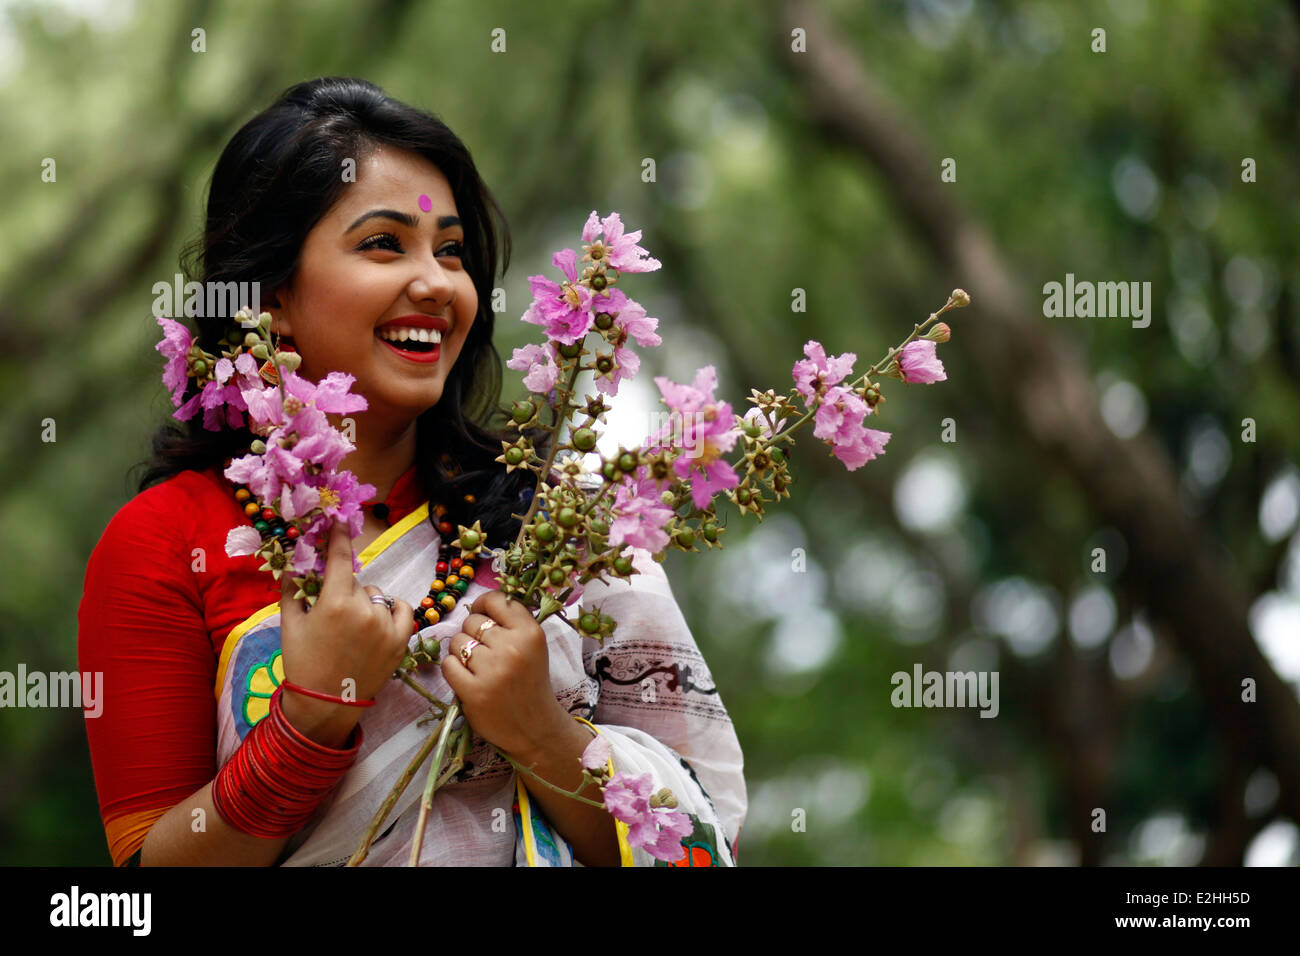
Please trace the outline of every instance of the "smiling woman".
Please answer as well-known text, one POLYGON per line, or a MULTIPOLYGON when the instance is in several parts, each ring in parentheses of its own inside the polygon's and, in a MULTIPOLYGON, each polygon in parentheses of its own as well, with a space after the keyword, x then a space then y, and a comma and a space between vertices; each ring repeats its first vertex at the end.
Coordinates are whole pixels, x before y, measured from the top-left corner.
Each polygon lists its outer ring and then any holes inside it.
MULTIPOLYGON (((643 582, 620 597, 624 617, 639 621, 603 648, 550 618, 545 627, 497 593, 488 564, 449 556, 456 527, 478 525, 489 548, 514 542, 536 475, 501 464, 502 444, 517 437, 500 426, 501 360, 493 344, 490 302, 501 241, 503 270, 510 256, 505 220, 460 140, 440 121, 357 79, 326 78, 297 85, 234 134, 213 171, 204 235, 190 248, 191 272, 204 282, 259 282, 277 344, 300 355, 299 376, 318 383, 333 371, 350 375, 367 408, 332 422, 355 440, 341 466, 378 490, 358 538, 334 525, 323 589, 307 614, 283 575, 283 592, 253 557, 226 554, 227 533, 241 524, 275 525, 279 501, 260 502, 224 477, 229 459, 246 453, 255 436, 246 426, 210 429, 197 418, 159 431, 137 495, 115 515, 91 557, 79 617, 80 667, 105 674, 103 715, 87 725, 101 810, 114 863, 252 865, 337 863, 348 858, 392 782, 425 738, 414 722, 455 688, 478 737, 431 815, 422 863, 654 862, 631 852, 604 808, 556 795, 583 783, 578 759, 593 734, 608 735, 619 758, 670 780, 698 823, 685 857, 730 863, 745 804, 739 745, 721 701, 688 699, 685 691, 651 707, 627 705, 610 679, 610 663, 652 652, 661 670, 688 666, 704 688, 712 683, 657 564, 642 555, 643 582), (413 672, 421 691, 390 680, 414 635, 443 662, 413 672), (470 610, 478 647, 472 662, 445 654, 447 645, 464 640, 470 610), (503 754, 534 770, 538 777, 518 778, 503 754), (499 826, 514 811, 515 829, 499 826)), ((405 862, 415 815, 411 787, 370 849, 367 866, 405 862)), ((215 356, 244 338, 234 314, 197 316, 197 344, 215 356)), ((541 456, 549 454, 549 432, 527 429, 541 456)), ((180 401, 199 393, 191 378, 180 401)))

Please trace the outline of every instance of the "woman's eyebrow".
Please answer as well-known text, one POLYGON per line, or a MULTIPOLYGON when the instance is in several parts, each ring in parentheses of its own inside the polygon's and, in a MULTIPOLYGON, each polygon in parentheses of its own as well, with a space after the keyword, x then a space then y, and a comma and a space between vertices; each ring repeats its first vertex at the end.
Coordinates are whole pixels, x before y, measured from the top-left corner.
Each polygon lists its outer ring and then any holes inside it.
MULTIPOLYGON (((350 225, 345 232, 349 232, 355 229, 363 223, 373 218, 385 218, 393 220, 411 228, 418 227, 420 217, 395 210, 387 209, 377 209, 365 213, 350 225)), ((439 230, 445 229, 462 224, 459 217, 452 215, 439 216, 437 223, 439 230)))

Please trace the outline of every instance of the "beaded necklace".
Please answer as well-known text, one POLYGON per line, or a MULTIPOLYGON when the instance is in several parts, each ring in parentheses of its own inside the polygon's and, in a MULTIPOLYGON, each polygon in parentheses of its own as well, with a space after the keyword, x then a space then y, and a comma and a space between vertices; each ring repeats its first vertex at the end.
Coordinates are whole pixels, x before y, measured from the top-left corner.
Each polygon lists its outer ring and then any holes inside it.
MULTIPOLYGON (((477 562, 451 556, 455 535, 453 522, 447 518, 447 508, 439 503, 429 506, 437 519, 436 525, 440 538, 439 559, 435 566, 435 575, 426 595, 413 609, 414 631, 438 623, 442 617, 451 612, 460 598, 464 596, 476 572, 477 562)), ((264 543, 274 538, 292 542, 301 534, 296 527, 289 525, 271 508, 259 503, 245 485, 234 484, 234 496, 255 529, 261 534, 264 543)), ((384 502, 363 504, 379 519, 386 521, 390 510, 384 502)), ((474 494, 465 494, 463 500, 468 507, 476 502, 474 494)))

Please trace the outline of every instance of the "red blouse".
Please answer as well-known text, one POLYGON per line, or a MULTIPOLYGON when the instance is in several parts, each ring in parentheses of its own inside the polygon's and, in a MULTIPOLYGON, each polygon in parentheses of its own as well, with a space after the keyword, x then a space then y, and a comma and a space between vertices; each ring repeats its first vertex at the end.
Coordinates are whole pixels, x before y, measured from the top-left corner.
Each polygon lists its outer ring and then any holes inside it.
MULTIPOLYGON (((102 818, 113 863, 121 866, 140 849, 152 825, 171 808, 206 785, 216 774, 216 669, 227 634, 253 613, 280 600, 280 587, 256 556, 228 557, 224 551, 227 532, 248 521, 220 467, 201 472, 185 471, 140 493, 124 505, 111 520, 89 560, 78 618, 79 670, 103 674, 103 708, 100 717, 85 720, 102 818)), ((385 501, 391 525, 425 501, 414 465, 396 483, 385 501)))

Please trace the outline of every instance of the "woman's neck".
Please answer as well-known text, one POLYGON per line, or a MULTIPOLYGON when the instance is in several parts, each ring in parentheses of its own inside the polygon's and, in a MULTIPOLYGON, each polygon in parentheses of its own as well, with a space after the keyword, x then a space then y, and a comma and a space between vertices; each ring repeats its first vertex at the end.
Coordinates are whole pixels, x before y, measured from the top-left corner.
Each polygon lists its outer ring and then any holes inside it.
MULTIPOLYGON (((368 419, 365 413, 354 413, 351 417, 355 424, 354 451, 343 459, 339 467, 351 471, 360 483, 373 485, 376 489, 375 497, 379 500, 386 498, 399 478, 409 470, 415 462, 416 448, 416 427, 414 419, 402 430, 387 429, 368 419)), ((339 422, 335 422, 335 427, 343 428, 339 422)))

